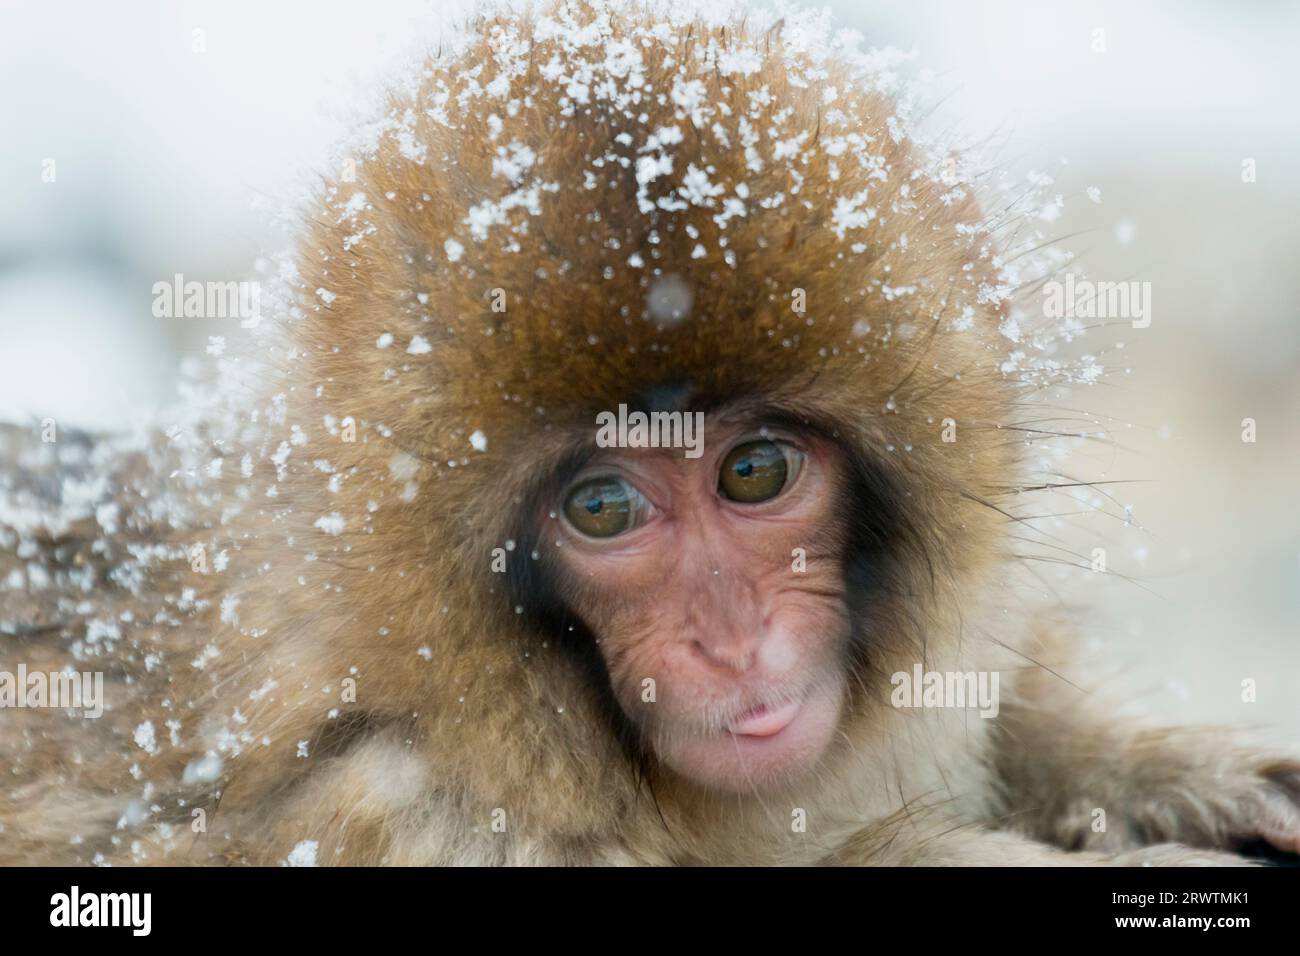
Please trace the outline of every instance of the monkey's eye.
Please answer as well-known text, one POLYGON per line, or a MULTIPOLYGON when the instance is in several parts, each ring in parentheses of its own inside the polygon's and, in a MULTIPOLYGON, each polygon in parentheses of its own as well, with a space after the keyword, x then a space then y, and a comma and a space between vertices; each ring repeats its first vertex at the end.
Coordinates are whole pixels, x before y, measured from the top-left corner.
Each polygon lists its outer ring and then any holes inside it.
POLYGON ((723 497, 739 503, 760 503, 776 497, 795 479, 802 464, 803 456, 797 450, 767 439, 744 442, 729 452, 722 463, 718 486, 723 497))
POLYGON ((570 491, 564 503, 564 512, 571 525, 584 535, 595 538, 608 538, 624 533, 644 522, 648 509, 648 504, 640 493, 624 479, 610 476, 592 479, 583 482, 570 491))

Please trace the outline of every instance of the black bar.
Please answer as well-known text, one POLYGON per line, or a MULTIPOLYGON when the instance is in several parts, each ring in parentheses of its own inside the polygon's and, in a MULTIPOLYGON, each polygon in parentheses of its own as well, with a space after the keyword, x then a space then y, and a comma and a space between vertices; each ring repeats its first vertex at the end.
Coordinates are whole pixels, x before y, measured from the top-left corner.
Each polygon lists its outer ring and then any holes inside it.
POLYGON ((600 940, 591 934, 608 926, 607 942, 622 945, 634 934, 669 945, 671 932, 761 940, 774 931, 810 942, 844 933, 870 947, 890 938, 924 944, 947 940, 990 942, 990 932, 1042 930, 1060 941, 1107 937, 1149 941, 1198 935, 1228 942, 1253 932, 1278 933, 1292 928, 1300 884, 1292 869, 1269 866, 1237 869, 1075 868, 1053 869, 520 869, 348 870, 332 869, 0 869, 0 913, 7 942, 38 935, 54 940, 72 933, 132 944, 145 939, 205 947, 278 941, 336 946, 352 941, 364 944, 409 934, 430 950, 492 941, 520 932, 531 946, 600 940), (55 894, 70 896, 75 885, 83 907, 88 894, 150 893, 148 937, 135 937, 131 927, 52 927, 55 894), (1150 925, 1118 925, 1131 919, 1155 921, 1150 925), (1216 921, 1245 919, 1246 925, 1226 926, 1216 921), (1185 921, 1215 920, 1208 928, 1185 921), (455 944, 463 932, 472 938, 455 944))

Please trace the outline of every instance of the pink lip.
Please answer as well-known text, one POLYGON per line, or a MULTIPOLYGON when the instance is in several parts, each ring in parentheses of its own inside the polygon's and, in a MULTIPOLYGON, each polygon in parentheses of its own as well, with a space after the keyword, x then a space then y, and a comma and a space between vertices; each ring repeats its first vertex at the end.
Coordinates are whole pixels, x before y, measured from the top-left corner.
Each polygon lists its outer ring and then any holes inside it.
POLYGON ((793 721, 801 707, 801 702, 794 701, 773 709, 765 706, 754 709, 743 714, 729 725, 728 730, 732 735, 751 737, 771 737, 781 732, 793 721))

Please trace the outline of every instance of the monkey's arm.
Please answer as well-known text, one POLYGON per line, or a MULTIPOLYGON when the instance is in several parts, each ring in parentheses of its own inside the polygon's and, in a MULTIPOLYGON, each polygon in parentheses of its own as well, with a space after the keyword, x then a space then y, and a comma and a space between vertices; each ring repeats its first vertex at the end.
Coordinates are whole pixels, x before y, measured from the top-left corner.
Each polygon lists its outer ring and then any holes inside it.
POLYGON ((1222 866, 1250 865, 1239 856, 1170 843, 1140 847, 1122 852, 1067 851, 1020 834, 951 821, 923 810, 899 814, 857 832, 845 845, 822 861, 825 865, 942 866, 1222 866))
POLYGON ((1300 852, 1300 753, 1258 742, 1246 733, 1219 728, 1159 728, 1127 726, 1108 716, 1085 694, 1062 706, 1059 687, 1050 696, 1042 680, 1033 680, 1000 715, 993 762, 1005 795, 1006 825, 1063 848, 1112 851, 1164 842, 1230 850, 1258 838, 1285 852, 1300 852))

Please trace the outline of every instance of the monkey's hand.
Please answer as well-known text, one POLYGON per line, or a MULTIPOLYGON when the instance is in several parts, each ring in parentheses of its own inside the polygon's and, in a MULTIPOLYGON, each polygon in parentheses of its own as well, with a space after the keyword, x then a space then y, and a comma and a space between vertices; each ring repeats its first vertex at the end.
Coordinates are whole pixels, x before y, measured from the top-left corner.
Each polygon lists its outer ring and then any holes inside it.
POLYGON ((1038 788, 1039 813, 1026 806, 1028 817, 1038 817, 1035 834, 1065 848, 1114 851, 1156 843, 1174 842, 1196 847, 1235 851, 1248 842, 1263 840, 1282 853, 1300 854, 1300 753, 1253 742, 1248 735, 1216 728, 1183 728, 1082 736, 1073 743, 1079 748, 1058 766, 1074 768, 1072 778, 1060 779, 1054 799, 1038 788))

